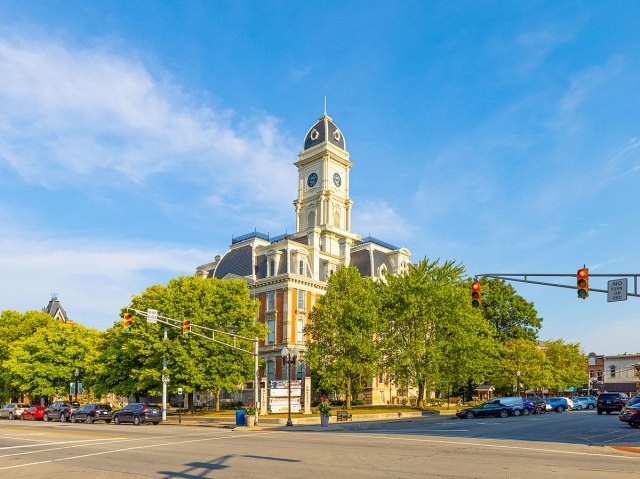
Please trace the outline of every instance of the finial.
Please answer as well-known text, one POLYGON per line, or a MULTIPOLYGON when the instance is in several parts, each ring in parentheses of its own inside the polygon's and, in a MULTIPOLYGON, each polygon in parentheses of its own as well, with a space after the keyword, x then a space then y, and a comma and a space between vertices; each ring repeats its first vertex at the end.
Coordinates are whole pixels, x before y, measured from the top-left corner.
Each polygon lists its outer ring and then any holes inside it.
POLYGON ((326 100, 326 94, 324 97, 324 113, 325 117, 327 115, 326 100))

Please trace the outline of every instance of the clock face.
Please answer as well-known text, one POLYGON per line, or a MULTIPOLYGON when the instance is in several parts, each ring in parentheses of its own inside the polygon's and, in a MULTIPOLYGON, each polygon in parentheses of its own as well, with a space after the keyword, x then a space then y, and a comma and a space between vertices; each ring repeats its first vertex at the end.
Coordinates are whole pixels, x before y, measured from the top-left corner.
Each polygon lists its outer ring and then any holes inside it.
POLYGON ((314 187, 317 183, 318 179, 318 175, 314 172, 315 173, 312 173, 308 176, 307 183, 309 187, 314 187))
POLYGON ((339 174, 338 173, 334 173, 333 178, 334 185, 337 187, 340 187, 341 183, 341 178, 339 174))

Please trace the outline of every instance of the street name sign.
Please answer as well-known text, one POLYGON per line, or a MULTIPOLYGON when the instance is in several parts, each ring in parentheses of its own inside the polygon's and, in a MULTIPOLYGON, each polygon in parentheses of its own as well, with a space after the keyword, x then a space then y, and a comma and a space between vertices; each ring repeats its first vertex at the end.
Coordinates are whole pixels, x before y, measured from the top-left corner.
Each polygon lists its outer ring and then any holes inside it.
POLYGON ((622 278, 608 281, 608 293, 607 300, 608 302, 623 301, 627 301, 627 278, 622 278))
POLYGON ((157 324, 158 315, 158 311, 154 309, 147 309, 147 322, 150 323, 157 324))

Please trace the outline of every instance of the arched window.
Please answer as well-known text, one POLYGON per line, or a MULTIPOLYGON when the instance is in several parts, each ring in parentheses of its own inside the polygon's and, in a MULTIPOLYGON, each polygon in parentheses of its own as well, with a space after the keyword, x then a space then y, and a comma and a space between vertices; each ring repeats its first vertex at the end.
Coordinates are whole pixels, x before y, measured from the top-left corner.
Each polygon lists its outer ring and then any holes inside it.
POLYGON ((335 213, 334 211, 334 226, 339 227, 340 227, 340 213, 336 211, 335 213))
POLYGON ((310 211, 308 215, 308 227, 312 227, 315 226, 315 213, 314 211, 310 211))

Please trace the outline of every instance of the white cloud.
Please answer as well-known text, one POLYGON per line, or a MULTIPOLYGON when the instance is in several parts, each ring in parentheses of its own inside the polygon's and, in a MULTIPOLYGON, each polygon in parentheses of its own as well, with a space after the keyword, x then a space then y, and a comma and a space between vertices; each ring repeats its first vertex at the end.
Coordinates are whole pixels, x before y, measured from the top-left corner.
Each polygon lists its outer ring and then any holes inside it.
POLYGON ((177 175, 195 185, 213 190, 227 202, 241 197, 266 209, 278 207, 295 196, 295 174, 290 164, 295 155, 292 141, 273 118, 265 114, 234 121, 234 112, 199 106, 162 72, 153 71, 139 60, 115 54, 104 48, 93 48, 0 36, 0 108, 3 113, 0 122, 0 163, 4 163, 28 182, 48 187, 85 187, 94 182, 105 184, 120 182, 125 178, 136 183, 148 182, 155 174, 177 175))
POLYGON ((48 239, 39 234, 16 231, 0 230, 0 309, 38 310, 46 306, 52 292, 58 293, 61 302, 71 319, 84 325, 105 329, 118 319, 120 308, 130 303, 131 294, 138 294, 161 278, 165 278, 165 283, 171 278, 181 275, 193 275, 196 266, 212 260, 208 252, 171 246, 113 242, 90 238, 66 239, 48 239))
POLYGON ((364 237, 370 235, 384 241, 400 246, 399 241, 411 238, 415 232, 413 226, 408 222, 389 205, 384 201, 363 201, 355 204, 352 216, 352 231, 356 232, 364 237))

